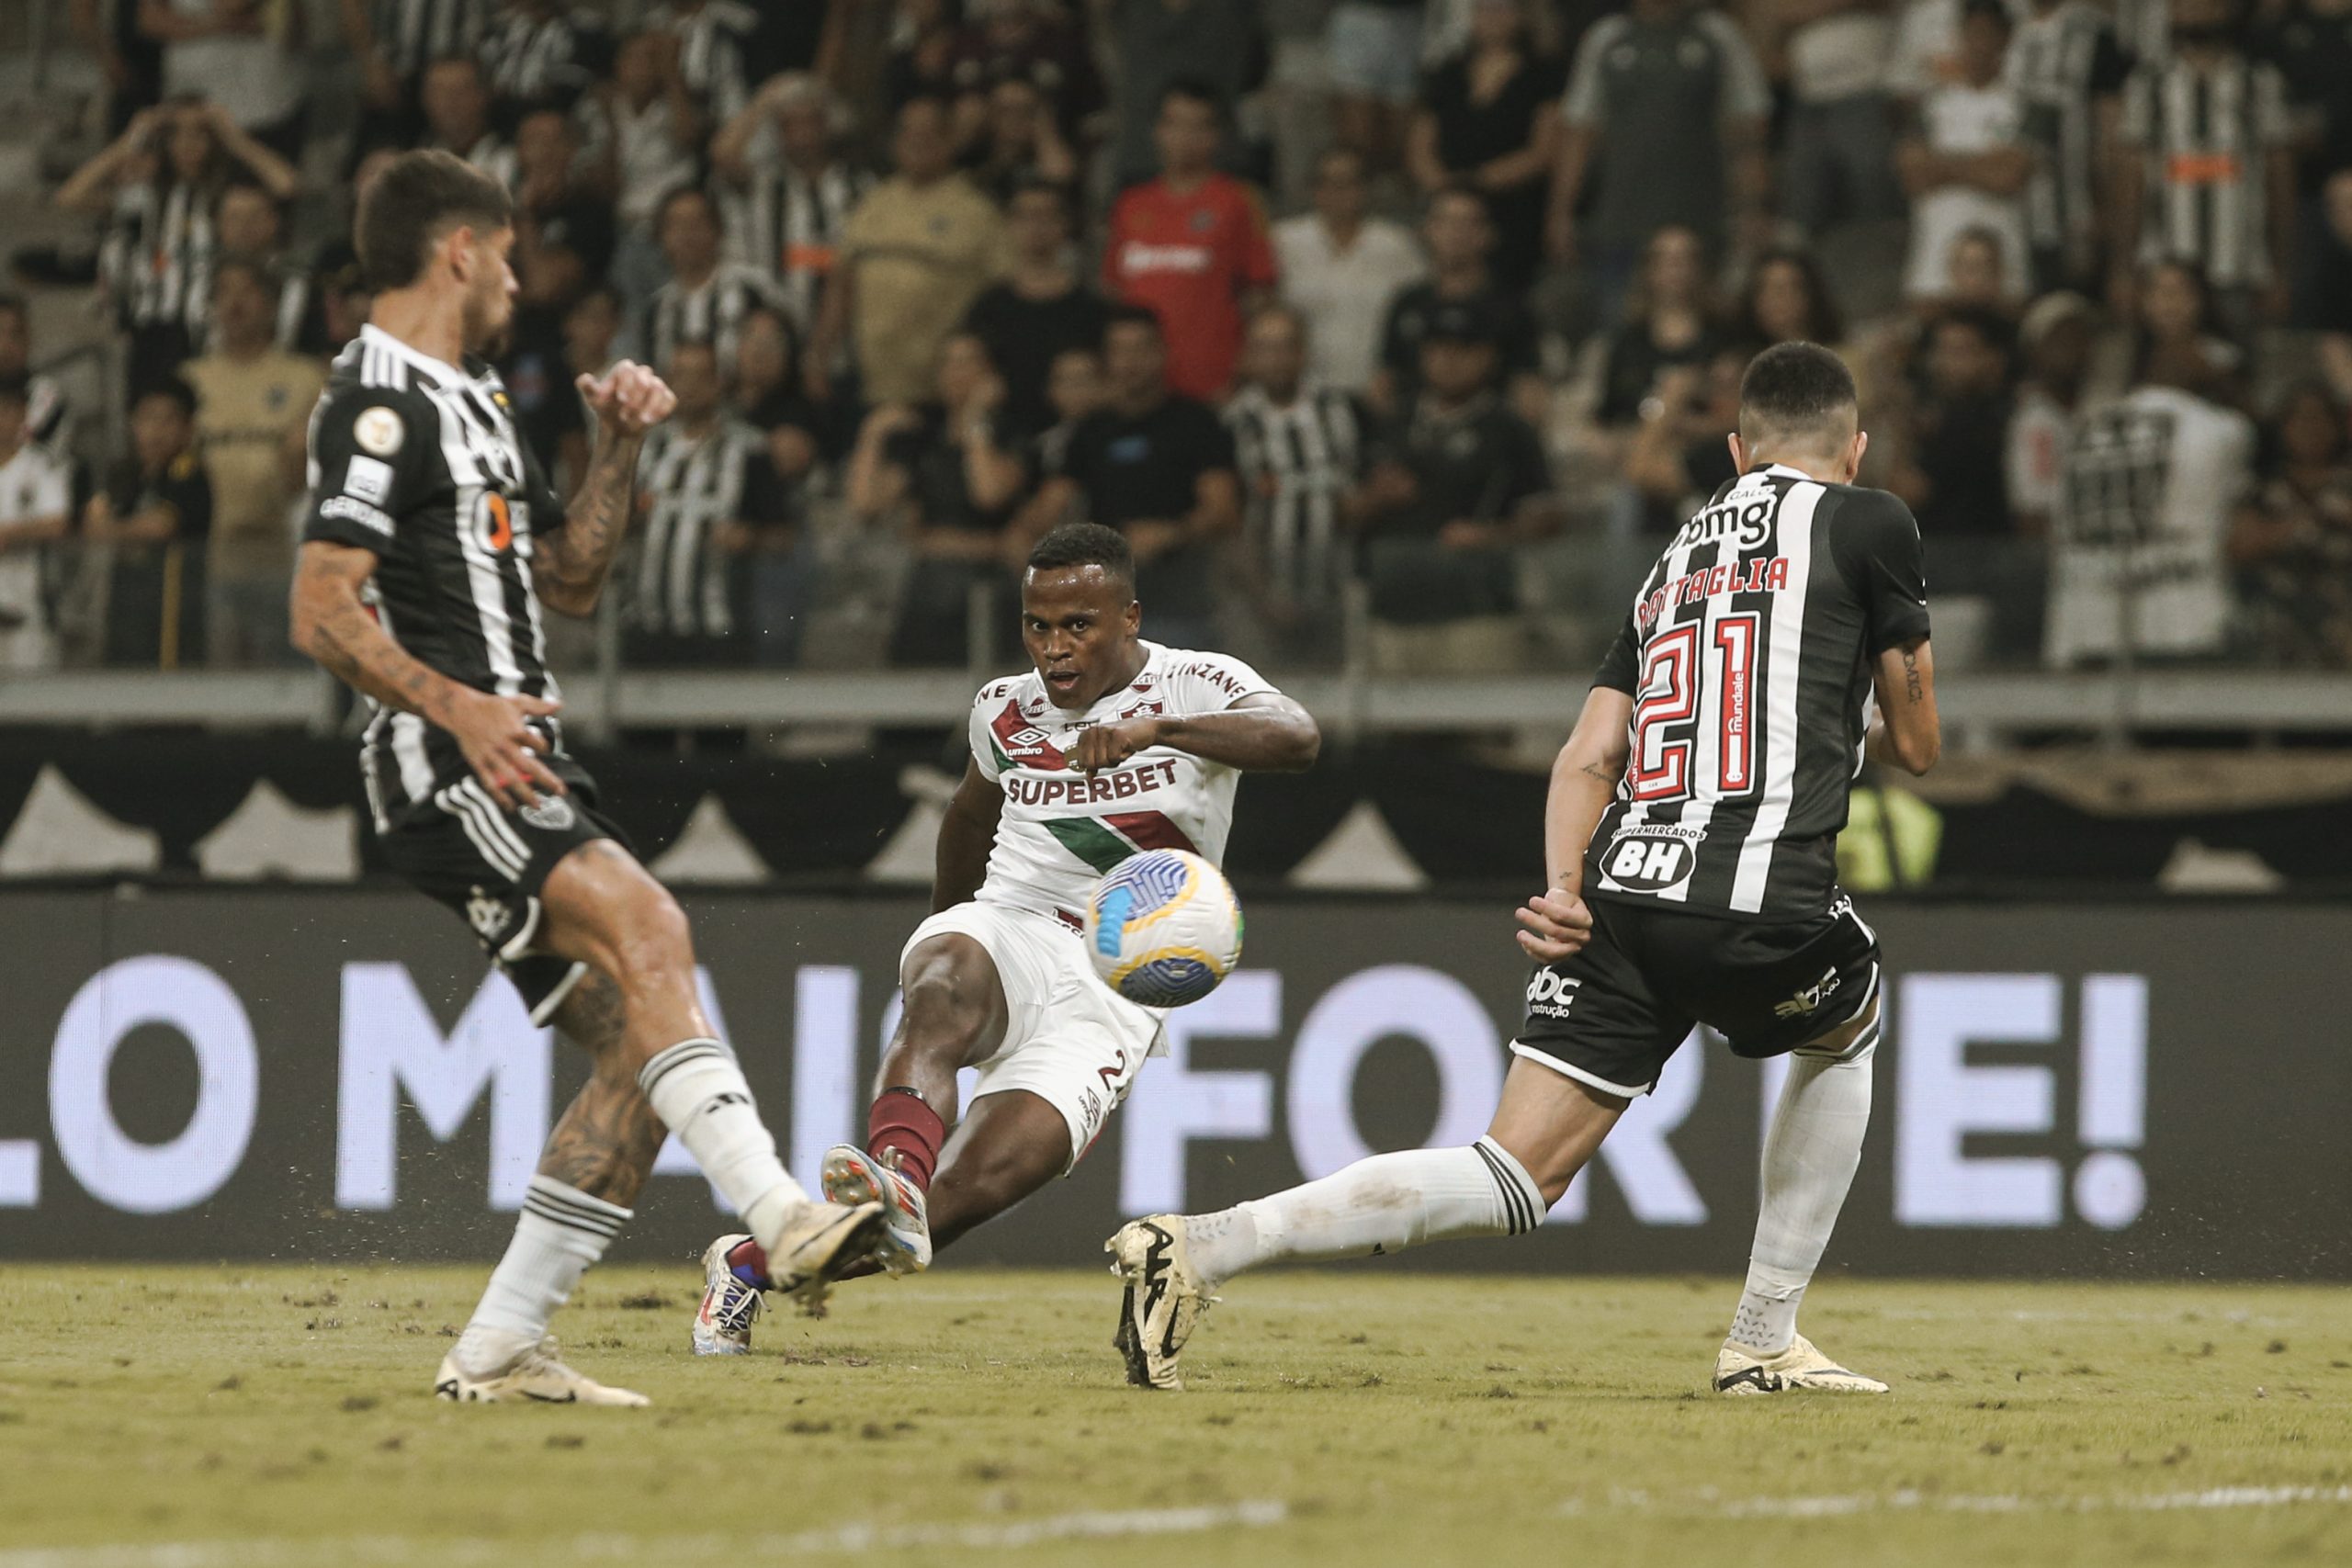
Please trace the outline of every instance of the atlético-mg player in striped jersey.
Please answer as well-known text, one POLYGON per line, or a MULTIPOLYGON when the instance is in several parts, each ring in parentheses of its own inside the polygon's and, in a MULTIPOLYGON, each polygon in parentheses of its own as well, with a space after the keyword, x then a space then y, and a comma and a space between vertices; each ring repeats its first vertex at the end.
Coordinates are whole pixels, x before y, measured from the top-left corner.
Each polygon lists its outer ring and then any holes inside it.
POLYGON ((1896 498, 1851 484, 1865 448, 1852 376, 1832 353, 1809 344, 1770 348, 1747 367, 1731 453, 1737 473, 1676 535, 1645 581, 1554 769, 1544 831, 1549 886, 1521 909, 1520 945, 1539 963, 1527 989, 1527 1017, 1489 1133, 1467 1147, 1378 1155, 1316 1182, 1210 1215, 1153 1215, 1123 1227, 1107 1245, 1126 1287, 1117 1337, 1133 1383, 1179 1389, 1179 1353, 1215 1289, 1233 1275, 1267 1263, 1370 1256, 1450 1236, 1519 1235, 1532 1229, 1698 1023, 1711 1025, 1741 1056, 1792 1058, 1764 1152, 1760 1211, 1747 1284, 1715 1367, 1713 1387, 1729 1395, 1813 1389, 1881 1393, 1886 1385, 1840 1367, 1795 1332, 1796 1314, 1856 1170, 1868 1118, 1880 1007, 1877 938, 1835 883, 1834 843, 1866 750, 1919 774, 1939 751, 1920 534, 1896 498))
POLYGON ((627 1219, 667 1128, 763 1240, 785 1287, 812 1293, 867 1250, 883 1222, 879 1204, 847 1207, 812 1201, 784 1169, 734 1058, 716 1038, 697 998, 691 938, 683 914, 600 810, 594 783, 565 751, 555 678, 546 666, 543 608, 584 616, 596 604, 627 525, 643 435, 672 411, 672 391, 647 369, 626 361, 578 385, 598 424, 586 479, 567 509, 516 433, 507 393, 481 353, 506 331, 513 310, 512 210, 504 186, 445 152, 413 152, 390 163, 360 205, 356 249, 376 295, 370 321, 337 359, 310 427, 310 499, 290 607, 295 643, 366 697, 370 710, 360 758, 375 827, 390 866, 465 919, 541 1023, 551 1021, 593 1055, 594 1076, 553 1129, 510 1247, 465 1331, 440 1365, 434 1392, 447 1400, 644 1404, 643 1395, 594 1382, 560 1361, 548 1321, 627 1219))
MULTIPOLYGON (((1237 659, 1144 641, 1131 546, 1119 531, 1080 523, 1051 530, 1032 551, 1023 578, 1021 624, 1032 670, 982 686, 969 715, 970 762, 939 831, 932 916, 914 930, 899 958, 904 1009, 881 1066, 865 1145, 837 1145, 823 1160, 824 1191, 838 1203, 883 1202, 888 1223, 875 1263, 901 1275, 927 1268, 934 1251, 1075 1168, 1162 1039, 1163 1010, 1142 1007, 1112 991, 1094 974, 1081 939, 1082 911, 1099 877, 1143 849, 1183 848, 1221 862, 1241 772, 1305 770, 1319 752, 1319 730, 1308 713, 1237 659), (959 1107, 958 1070, 978 1069, 969 1104, 959 1107)), ((720 1236, 705 1253, 706 1290, 690 1335, 697 1354, 743 1354, 773 1270, 752 1236, 720 1236)))

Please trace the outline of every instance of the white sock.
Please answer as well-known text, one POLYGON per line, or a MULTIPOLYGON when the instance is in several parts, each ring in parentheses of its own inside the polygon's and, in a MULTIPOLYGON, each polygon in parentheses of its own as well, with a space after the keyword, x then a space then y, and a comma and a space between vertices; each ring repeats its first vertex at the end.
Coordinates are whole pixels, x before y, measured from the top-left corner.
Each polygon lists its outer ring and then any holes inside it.
POLYGON ((1763 1154, 1759 1215, 1747 1282, 1729 1337, 1732 1342, 1768 1356, 1786 1349, 1793 1337, 1799 1303, 1825 1250, 1859 1163, 1871 1103, 1875 1024, 1864 1032, 1862 1048, 1851 1060, 1795 1054, 1763 1154))
POLYGON ((502 1371, 545 1336, 550 1317, 566 1301, 586 1269, 598 1260, 633 1212, 605 1201, 545 1175, 533 1176, 515 1233, 456 1348, 456 1359, 470 1375, 484 1376, 502 1371))
POLYGON ((1243 1270, 1279 1261, 1312 1261, 1373 1256, 1455 1236, 1520 1235, 1540 1224, 1545 1207, 1538 1187, 1517 1160, 1491 1138, 1482 1138, 1470 1146, 1389 1153, 1363 1160, 1322 1179, 1186 1222, 1190 1258, 1211 1288, 1243 1270))
POLYGON ((686 1146, 707 1179, 736 1209, 750 1234, 764 1247, 775 1242, 788 1217, 810 1200, 785 1168, 735 1058, 714 1039, 693 1039, 667 1048, 647 1061, 639 1073, 639 1084, 665 1126, 686 1146))

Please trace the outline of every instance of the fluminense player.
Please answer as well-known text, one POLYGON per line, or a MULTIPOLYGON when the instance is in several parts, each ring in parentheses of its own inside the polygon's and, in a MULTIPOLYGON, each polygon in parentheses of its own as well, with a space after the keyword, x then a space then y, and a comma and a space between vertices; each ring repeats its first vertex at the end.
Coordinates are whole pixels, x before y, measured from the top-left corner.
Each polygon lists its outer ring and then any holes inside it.
POLYGON ((1445 1238, 1530 1232, 1699 1021, 1721 1032, 1740 1056, 1792 1056, 1763 1154, 1760 1210, 1746 1286, 1713 1378, 1726 1395, 1815 1389, 1884 1393, 1885 1384, 1838 1366, 1796 1332, 1796 1315, 1856 1170, 1869 1115, 1880 1011, 1878 940, 1835 883, 1834 846, 1866 748, 1918 774, 1939 752, 1920 534, 1899 500, 1851 484, 1865 449, 1851 374, 1825 348, 1792 343, 1768 350, 1747 367, 1732 454, 1738 475, 1682 526, 1650 573, 1554 768, 1544 831, 1549 886, 1520 910, 1520 944, 1541 964, 1528 988, 1528 1014, 1489 1133, 1470 1146, 1377 1155, 1317 1181, 1210 1215, 1153 1215, 1125 1226, 1106 1244, 1125 1286, 1117 1340, 1135 1384, 1180 1389, 1179 1354, 1216 1288, 1238 1273, 1271 1263, 1371 1256, 1445 1238))
MULTIPOLYGON (((1047 533, 1029 557, 1022 585, 1022 636, 1034 670, 984 685, 969 715, 970 761, 939 832, 932 916, 915 930, 900 957, 903 1013, 882 1063, 864 1146, 836 1145, 823 1162, 824 1191, 837 1203, 882 1202, 888 1219, 876 1262, 895 1274, 924 1269, 935 1251, 1076 1168, 1160 1040, 1163 1012, 1125 1000, 1096 977, 1081 941, 1083 912, 1099 877, 1138 851, 1174 847, 1222 860, 1241 772, 1306 770, 1320 750, 1313 717, 1238 660, 1144 641, 1132 553, 1117 531, 1075 524, 1047 533), (959 1118, 957 1071, 978 1069, 974 1098, 959 1118)), ((697 1353, 743 1353, 774 1270, 755 1236, 722 1236, 706 1252, 706 1292, 691 1332, 697 1353)))
POLYGON ((668 1127, 762 1239, 780 1287, 813 1292, 868 1250, 884 1219, 879 1206, 814 1202, 784 1169, 733 1056, 718 1042, 698 1000, 685 918, 599 810, 595 784, 564 750, 556 683, 546 664, 541 607, 585 616, 598 601, 627 525, 643 434, 671 412, 671 389, 629 361, 578 384, 597 422, 593 455, 580 493, 564 508, 515 430, 507 393, 481 354, 504 332, 513 313, 512 208, 504 187, 446 152, 413 152, 391 162, 360 204, 356 248, 376 292, 371 321, 338 358, 310 426, 310 498, 290 605, 294 642, 369 701, 360 763, 385 858, 409 883, 458 912, 519 989, 536 1023, 552 1022, 593 1055, 594 1076, 553 1128, 512 1243, 467 1327, 441 1364, 434 1391, 447 1400, 645 1404, 643 1395, 597 1383, 563 1364, 547 1330, 550 1316, 626 1222, 668 1127))

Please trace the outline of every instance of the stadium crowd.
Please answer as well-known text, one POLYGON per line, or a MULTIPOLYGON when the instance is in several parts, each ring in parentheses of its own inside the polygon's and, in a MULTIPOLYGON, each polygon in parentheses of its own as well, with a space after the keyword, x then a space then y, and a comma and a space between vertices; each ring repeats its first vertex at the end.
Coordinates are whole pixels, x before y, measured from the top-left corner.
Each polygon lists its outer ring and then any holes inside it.
POLYGON ((17 251, 17 288, 84 291, 113 347, 104 397, 67 391, 23 292, 0 298, 0 668, 279 664, 308 412, 369 301, 347 234, 352 203, 395 150, 442 147, 503 178, 516 199, 518 313, 500 362, 519 426, 564 491, 582 465, 587 424, 571 379, 626 355, 657 366, 680 404, 646 451, 617 643, 639 665, 963 664, 1007 651, 1014 561, 1053 523, 1082 515, 1125 530, 1142 562, 1150 634, 1284 665, 1352 658, 1384 672, 1538 668, 1596 650, 1661 541, 1731 473, 1723 441, 1747 356, 1792 337, 1838 346, 1858 370, 1871 441, 1863 477, 1908 501, 1926 534, 1940 660, 2079 665, 2116 658, 2346 666, 2352 642, 2352 4, 2339 0, 1760 0, 1717 8, 1685 0, 683 0, 594 8, 536 0, 79 0, 75 18, 104 69, 109 141, 53 189, 88 243, 17 251))

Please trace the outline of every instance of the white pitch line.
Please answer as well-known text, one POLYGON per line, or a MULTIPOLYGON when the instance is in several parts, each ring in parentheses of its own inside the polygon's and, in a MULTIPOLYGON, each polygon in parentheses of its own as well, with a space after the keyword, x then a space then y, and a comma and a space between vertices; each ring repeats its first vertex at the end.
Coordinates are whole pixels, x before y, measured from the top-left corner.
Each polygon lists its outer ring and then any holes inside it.
MULTIPOLYGON (((1191 1533, 1234 1528, 1266 1528, 1287 1520, 1288 1506, 1280 1500, 1254 1500, 1233 1505, 1174 1509, 1075 1512, 1029 1519, 923 1525, 855 1523, 795 1534, 761 1536, 590 1534, 541 1544, 537 1553, 574 1561, 681 1561, 705 1557, 842 1554, 922 1548, 1018 1549, 1057 1540, 1191 1533)), ((438 1568, 499 1568, 516 1560, 517 1541, 481 1537, 444 1538, 369 1536, 298 1540, 191 1541, 0 1551, 0 1568, 311 1568, 321 1562, 395 1565, 427 1562, 438 1568)))
POLYGON ((2352 1505, 2352 1486, 2236 1486, 2164 1494, 2105 1497, 2038 1497, 2020 1495, 1936 1495, 1907 1488, 1888 1494, 1724 1499, 1702 1496, 1686 1499, 1658 1499, 1639 1492, 1614 1494, 1599 1505, 1571 1498, 1559 1510, 1573 1517, 1617 1509, 1726 1518, 1814 1518, 1905 1511, 1987 1514, 2038 1514, 2188 1511, 2318 1505, 2352 1505))

